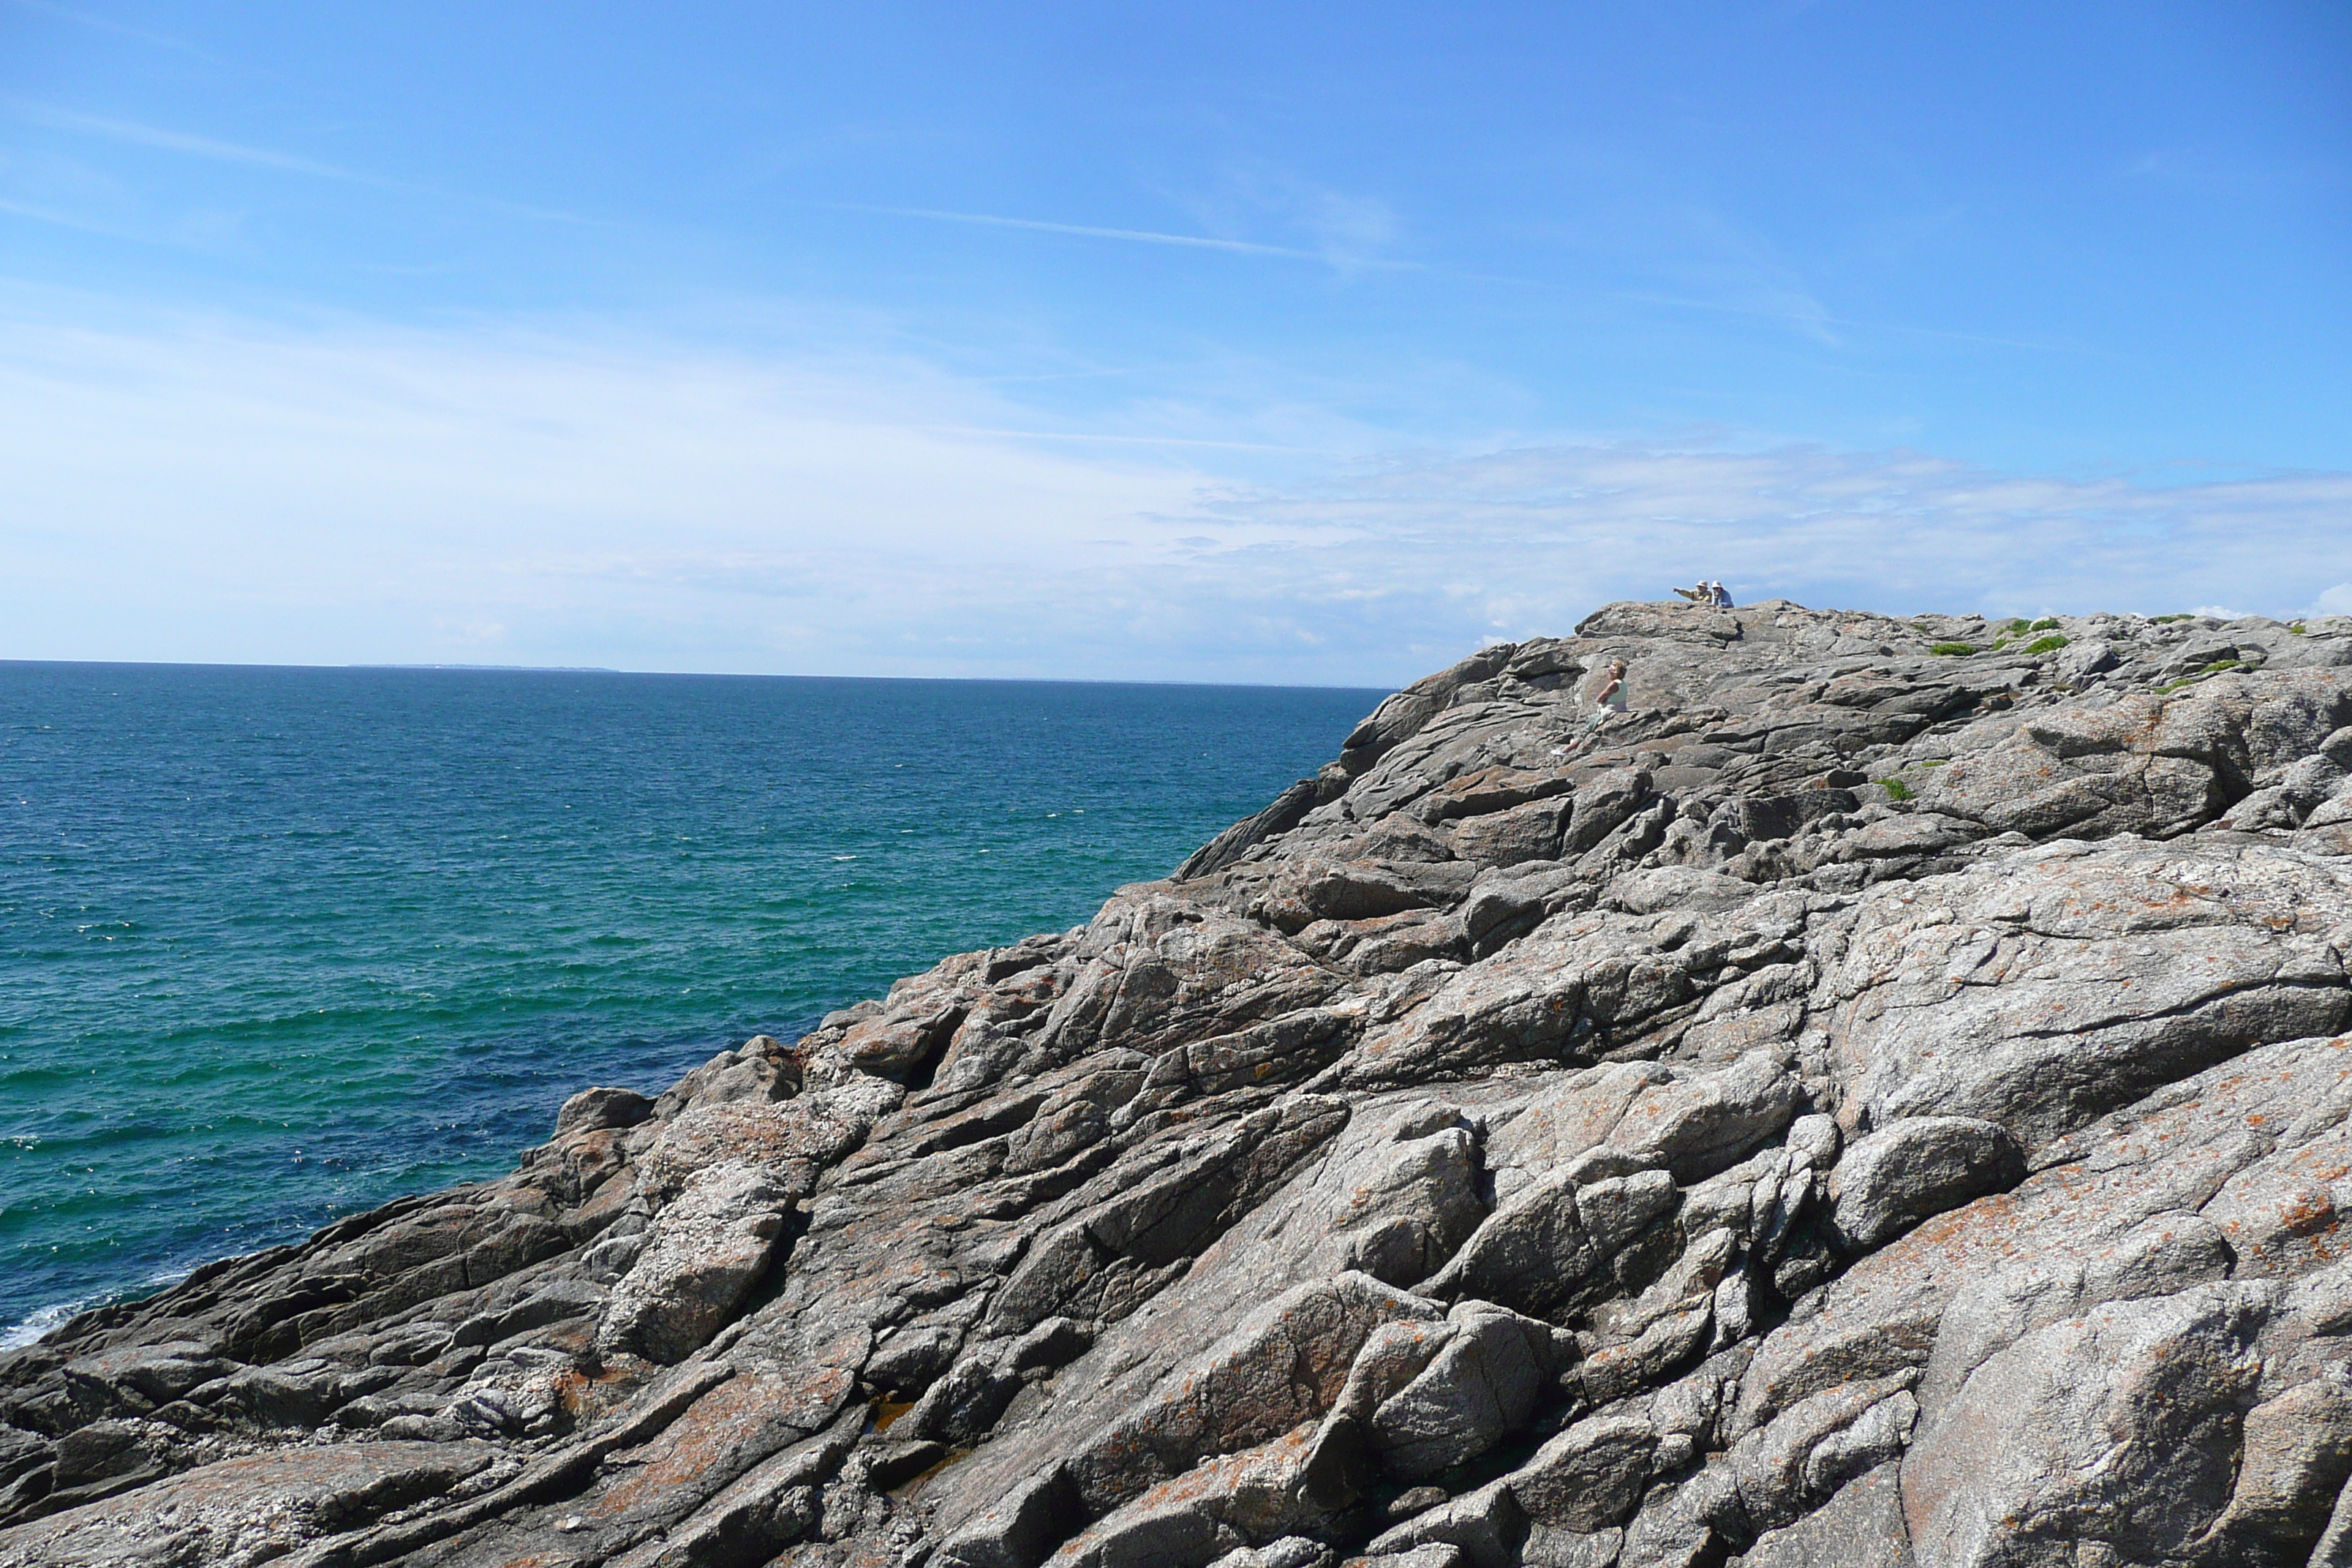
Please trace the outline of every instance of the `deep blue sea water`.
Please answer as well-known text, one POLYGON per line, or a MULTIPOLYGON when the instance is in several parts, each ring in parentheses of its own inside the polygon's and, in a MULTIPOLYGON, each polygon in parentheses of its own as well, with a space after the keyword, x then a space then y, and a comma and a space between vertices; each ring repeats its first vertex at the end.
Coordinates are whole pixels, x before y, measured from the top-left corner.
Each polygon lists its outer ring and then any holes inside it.
POLYGON ((0 1338, 24 1338, 75 1306, 152 1289, 206 1258, 281 1242, 400 1194, 499 1173, 545 1134, 563 1097, 593 1082, 658 1090, 690 1065, 759 1031, 792 1037, 826 1012, 954 952, 1082 922, 1117 884, 1164 874, 1193 847, 1327 760, 1381 693, 1349 689, 647 676, 589 672, 280 668, 0 663, 0 1338))

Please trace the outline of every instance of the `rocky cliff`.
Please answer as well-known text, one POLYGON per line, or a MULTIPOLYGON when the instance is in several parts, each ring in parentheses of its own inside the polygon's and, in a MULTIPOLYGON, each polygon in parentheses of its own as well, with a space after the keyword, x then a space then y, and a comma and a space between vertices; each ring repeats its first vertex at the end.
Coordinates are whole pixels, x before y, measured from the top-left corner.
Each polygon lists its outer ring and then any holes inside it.
POLYGON ((509 1179, 404 1201, 68 1325, 0 1367, 0 1563, 528 1564, 1288 1568, 1367 1558, 1385 1568, 2352 1563, 2352 1264, 2336 1196, 2352 1197, 2352 623, 2097 616, 2024 624, 1626 603, 1559 638, 1489 648, 1383 702, 1330 764, 1159 881, 1121 889, 1085 928, 952 958, 790 1044, 755 1038, 659 1095, 589 1089, 509 1179), (1591 672, 1628 660, 1629 711, 1590 726, 1591 672))

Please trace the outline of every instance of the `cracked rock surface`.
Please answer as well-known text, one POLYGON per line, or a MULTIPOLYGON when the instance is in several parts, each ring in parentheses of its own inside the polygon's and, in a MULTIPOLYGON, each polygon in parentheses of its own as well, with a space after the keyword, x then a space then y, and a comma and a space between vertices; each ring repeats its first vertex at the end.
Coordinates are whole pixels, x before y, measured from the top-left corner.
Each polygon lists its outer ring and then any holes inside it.
POLYGON ((1076 930, 950 958, 790 1043, 755 1037, 658 1094, 585 1089, 509 1178, 392 1203, 294 1246, 208 1266, 156 1298, 90 1312, 0 1362, 0 1564, 718 1568, 1996 1568, 2352 1564, 2352 621, 1895 618, 1772 605, 1613 605, 1564 637, 1490 647, 1386 700, 1320 772, 1076 930), (1611 658, 1628 662, 1628 711, 1597 723, 1586 689, 1611 658))

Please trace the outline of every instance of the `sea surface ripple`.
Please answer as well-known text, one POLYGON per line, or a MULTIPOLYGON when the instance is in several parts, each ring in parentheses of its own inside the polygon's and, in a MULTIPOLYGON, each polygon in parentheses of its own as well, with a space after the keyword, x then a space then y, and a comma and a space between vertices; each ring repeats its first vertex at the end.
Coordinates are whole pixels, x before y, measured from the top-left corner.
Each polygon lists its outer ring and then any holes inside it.
POLYGON ((334 1218, 403 1194, 497 1174, 545 1133, 562 1098, 593 1082, 657 1090, 691 1065, 760 1031, 792 1038, 825 1012, 956 952, 1082 922, 1118 883, 1163 875, 1192 847, 1328 758, 1380 692, 1318 689, 620 675, 602 672, 0 664, 0 1344, 23 1341, 79 1307, 154 1288, 205 1259, 296 1239, 334 1218))

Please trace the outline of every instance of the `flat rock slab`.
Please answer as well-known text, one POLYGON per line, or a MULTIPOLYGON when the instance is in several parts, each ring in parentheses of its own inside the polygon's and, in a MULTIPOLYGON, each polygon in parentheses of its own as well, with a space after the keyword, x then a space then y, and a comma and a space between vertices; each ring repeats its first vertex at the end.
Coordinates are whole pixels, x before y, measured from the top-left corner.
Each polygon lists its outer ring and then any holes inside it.
POLYGON ((1119 889, 1083 927, 948 957, 789 1042, 759 1036, 659 1086, 584 1090, 510 1175, 346 1217, 303 1244, 210 1266, 148 1301, 105 1307, 0 1360, 0 1563, 722 1567, 1220 1568, 1978 1568, 2030 1563, 2284 1568, 2352 1561, 2352 619, 1895 616, 1762 605, 1611 605, 1566 635, 1486 648, 1383 700, 1325 765, 1160 880, 1119 889), (1594 710, 1619 660, 1625 708, 1594 710))
POLYGON ((365 1525, 384 1513, 436 1497, 492 1465, 497 1452, 487 1445, 383 1442, 302 1448, 228 1459, 154 1483, 137 1491, 0 1532, 0 1563, 9 1568, 51 1568, 135 1563, 258 1563, 280 1554, 316 1534, 365 1525))

